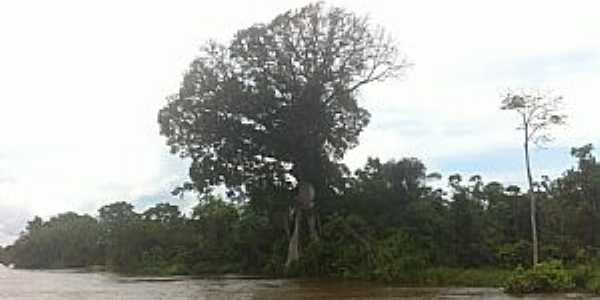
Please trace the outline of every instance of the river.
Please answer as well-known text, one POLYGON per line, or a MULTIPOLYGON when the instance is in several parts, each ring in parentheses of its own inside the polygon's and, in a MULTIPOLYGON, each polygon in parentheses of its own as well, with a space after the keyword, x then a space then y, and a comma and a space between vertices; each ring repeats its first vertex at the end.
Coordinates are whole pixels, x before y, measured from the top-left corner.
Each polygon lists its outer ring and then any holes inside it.
POLYGON ((197 299, 232 300, 243 299, 272 300, 341 299, 461 299, 563 299, 568 298, 579 299, 583 298, 592 299, 579 294, 539 295, 518 298, 505 295, 500 290, 492 288, 416 288, 396 287, 366 282, 331 280, 262 279, 237 277, 203 278, 176 277, 160 278, 124 277, 109 273, 92 273, 73 270, 43 271, 13 270, 0 265, 0 300, 25 300, 36 299, 51 300, 58 299, 77 300, 88 299, 93 300, 108 299, 112 300, 129 299, 139 300, 166 299, 197 299))

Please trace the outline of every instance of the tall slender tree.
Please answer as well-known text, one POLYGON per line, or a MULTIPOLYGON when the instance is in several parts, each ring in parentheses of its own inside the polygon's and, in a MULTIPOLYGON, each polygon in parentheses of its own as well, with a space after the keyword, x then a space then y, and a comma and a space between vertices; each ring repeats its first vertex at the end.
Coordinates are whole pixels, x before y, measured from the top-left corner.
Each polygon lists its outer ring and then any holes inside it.
POLYGON ((518 130, 523 130, 523 145, 525 160, 525 166, 528 185, 528 194, 530 201, 530 218, 532 234, 532 262, 535 267, 539 260, 539 248, 536 217, 536 195, 531 167, 530 152, 530 146, 532 143, 536 145, 542 145, 552 140, 549 130, 552 126, 564 124, 566 116, 560 112, 563 96, 554 96, 548 92, 536 91, 526 91, 516 92, 508 91, 502 100, 501 110, 509 110, 517 112, 520 118, 518 130))

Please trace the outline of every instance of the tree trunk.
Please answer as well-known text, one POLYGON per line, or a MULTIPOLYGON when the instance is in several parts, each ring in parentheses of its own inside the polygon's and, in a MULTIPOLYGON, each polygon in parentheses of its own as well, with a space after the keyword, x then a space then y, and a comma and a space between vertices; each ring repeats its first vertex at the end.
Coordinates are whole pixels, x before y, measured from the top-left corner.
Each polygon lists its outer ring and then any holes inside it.
POLYGON ((528 183, 529 188, 528 192, 530 200, 530 216, 532 235, 532 243, 533 261, 532 259, 533 266, 537 265, 538 261, 538 239, 537 234, 536 211, 536 196, 533 187, 533 182, 530 164, 529 147, 529 132, 528 123, 524 118, 524 126, 525 140, 524 144, 525 158, 526 167, 528 183))
POLYGON ((317 242, 319 241, 319 237, 316 226, 317 222, 316 221, 316 214, 314 209, 311 209, 307 216, 307 221, 309 229, 310 236, 312 241, 317 242))
POLYGON ((283 224, 283 230, 284 230, 286 234, 286 238, 289 239, 291 238, 290 223, 290 219, 291 211, 288 207, 288 209, 284 215, 283 213, 281 220, 283 224))
POLYGON ((313 185, 309 182, 303 181, 299 181, 298 188, 298 193, 295 198, 295 208, 294 229, 288 245, 288 254, 285 266, 287 270, 292 263, 300 258, 300 236, 302 220, 302 211, 305 211, 310 237, 313 241, 319 241, 319 236, 317 230, 317 219, 316 210, 314 207, 314 203, 315 191, 313 185))
POLYGON ((285 264, 285 268, 288 269, 292 262, 296 261, 300 258, 299 251, 300 227, 301 222, 300 221, 302 216, 301 209, 297 207, 295 210, 294 230, 289 242, 287 259, 285 264))

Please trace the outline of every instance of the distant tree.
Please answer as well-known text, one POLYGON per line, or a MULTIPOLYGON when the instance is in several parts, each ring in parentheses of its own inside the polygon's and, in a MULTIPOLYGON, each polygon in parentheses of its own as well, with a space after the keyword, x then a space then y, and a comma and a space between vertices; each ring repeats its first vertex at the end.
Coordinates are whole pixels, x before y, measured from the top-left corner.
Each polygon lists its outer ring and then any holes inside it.
POLYGON ((239 215, 238 211, 234 205, 212 195, 208 195, 201 198, 201 201, 192 209, 192 219, 200 236, 200 243, 203 250, 203 260, 210 260, 214 262, 226 262, 228 259, 233 260, 236 250, 233 242, 235 238, 235 229, 239 219, 239 215))
POLYGON ((0 264, 7 265, 8 263, 8 259, 7 255, 8 251, 5 247, 1 246, 0 247, 0 264))
MULTIPOLYGON (((397 48, 382 28, 369 24, 367 18, 357 16, 340 8, 324 9, 323 4, 317 3, 279 15, 268 24, 259 24, 239 31, 228 46, 212 42, 204 47, 199 58, 194 60, 185 76, 179 93, 169 98, 169 102, 158 114, 161 134, 165 136, 172 153, 191 158, 190 175, 194 185, 183 185, 202 191, 213 185, 224 184, 233 190, 244 185, 248 191, 272 185, 288 191, 294 188, 293 180, 314 186, 316 198, 332 191, 332 186, 346 169, 340 162, 347 150, 357 145, 359 134, 369 121, 369 113, 358 105, 358 90, 366 84, 395 77, 408 65, 400 56, 397 48)), ((290 248, 290 262, 298 258, 297 251, 290 248)), ((313 211, 305 214, 309 220, 315 217, 313 211)), ((293 236, 291 240, 298 240, 299 236, 293 236)))
POLYGON ((43 221, 41 217, 37 216, 35 216, 32 220, 27 222, 26 228, 26 232, 34 232, 42 228, 43 224, 43 221))
POLYGON ((100 230, 97 220, 88 215, 81 215, 71 212, 66 212, 58 215, 45 222, 39 216, 28 222, 26 230, 14 244, 10 258, 11 262, 20 267, 30 268, 69 267, 80 267, 96 263, 100 260, 100 251, 97 241, 100 230))
POLYGON ((409 216, 404 216, 409 205, 427 196, 429 191, 425 184, 428 178, 424 164, 416 158, 404 158, 400 160, 390 160, 384 163, 376 158, 369 158, 364 167, 355 172, 356 176, 352 183, 352 187, 347 193, 350 199, 345 202, 345 210, 354 214, 359 214, 373 224, 382 224, 379 229, 383 230, 387 227, 401 224, 409 216))
POLYGON ((593 153, 593 144, 589 144, 579 147, 571 148, 571 155, 578 160, 577 166, 567 171, 562 178, 558 179, 554 188, 558 190, 561 198, 568 199, 573 203, 577 203, 578 207, 578 211, 582 214, 577 218, 581 225, 578 231, 584 235, 583 244, 588 247, 598 247, 598 229, 600 218, 600 179, 600 165, 593 153))
POLYGON ((165 224, 175 224, 183 221, 183 216, 178 207, 178 206, 167 203, 159 203, 154 206, 148 209, 142 213, 142 217, 144 220, 153 221, 165 224))
POLYGON ((468 266, 481 265, 489 261, 489 254, 483 242, 484 240, 484 195, 482 190, 484 186, 481 176, 477 175, 471 176, 466 183, 460 174, 453 174, 448 177, 448 183, 451 189, 452 199, 449 203, 448 214, 450 218, 449 223, 451 230, 451 255, 455 257, 457 263, 468 266))
POLYGON ((537 264, 539 260, 538 255, 539 247, 538 243, 536 217, 536 196, 531 168, 530 155, 529 147, 531 143, 538 145, 543 145, 552 139, 549 130, 552 126, 564 124, 566 116, 559 111, 563 96, 554 96, 548 93, 538 91, 530 92, 515 92, 509 91, 502 100, 501 110, 508 110, 517 112, 520 118, 518 130, 523 130, 524 136, 523 144, 524 150, 526 171, 529 189, 528 194, 530 201, 530 215, 532 235, 533 266, 537 264))
POLYGON ((133 268, 139 263, 137 252, 137 247, 141 247, 139 240, 143 238, 143 227, 139 224, 140 216, 133 210, 134 206, 129 203, 121 201, 100 207, 98 220, 102 230, 102 234, 98 242, 103 246, 106 256, 106 262, 109 266, 126 270, 133 268))
POLYGON ((111 228, 120 226, 130 222, 140 217, 133 210, 134 206, 129 203, 121 201, 122 202, 117 202, 104 206, 99 209, 99 219, 100 223, 111 228))

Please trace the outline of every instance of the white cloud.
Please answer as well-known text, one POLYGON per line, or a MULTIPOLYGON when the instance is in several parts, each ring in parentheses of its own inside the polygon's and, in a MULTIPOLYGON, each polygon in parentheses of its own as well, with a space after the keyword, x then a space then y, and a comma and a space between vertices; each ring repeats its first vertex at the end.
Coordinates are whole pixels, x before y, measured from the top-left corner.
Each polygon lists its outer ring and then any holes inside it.
POLYGON ((8 244, 15 240, 18 236, 20 232, 24 229, 27 219, 31 219, 32 215, 28 208, 20 205, 9 205, 0 203, 0 220, 2 220, 0 223, 0 245, 8 244))
POLYGON ((600 35, 600 20, 593 15, 599 4, 587 2, 585 6, 533 1, 523 2, 504 1, 495 3, 470 1, 434 2, 419 2, 418 6, 400 3, 397 10, 381 6, 375 1, 369 5, 375 18, 385 20, 386 24, 407 46, 407 52, 415 63, 406 80, 370 87, 364 92, 365 106, 372 112, 373 122, 361 137, 362 145, 348 154, 347 161, 354 166, 360 166, 368 154, 389 158, 411 156, 421 157, 430 165, 435 165, 445 158, 456 154, 468 155, 521 144, 520 135, 515 129, 518 120, 508 112, 498 110, 501 91, 507 88, 518 87, 548 88, 565 97, 566 108, 570 118, 568 126, 555 131, 556 140, 551 146, 569 147, 600 140, 600 123, 596 121, 595 112, 600 110, 600 103, 596 99, 600 92, 600 41, 592 37, 600 35))

